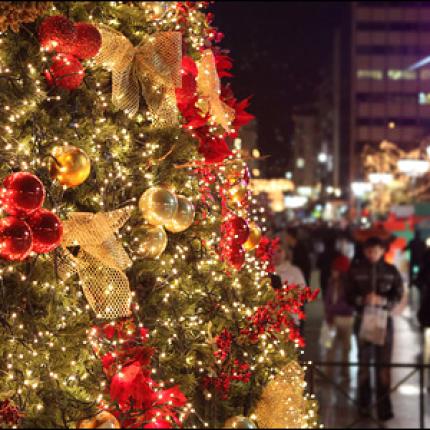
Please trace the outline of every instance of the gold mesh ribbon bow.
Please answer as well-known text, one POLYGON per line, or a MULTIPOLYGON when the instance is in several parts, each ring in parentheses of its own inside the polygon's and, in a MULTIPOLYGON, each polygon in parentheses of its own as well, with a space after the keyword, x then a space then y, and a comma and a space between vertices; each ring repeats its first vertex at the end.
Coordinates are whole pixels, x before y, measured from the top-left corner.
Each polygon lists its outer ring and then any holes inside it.
POLYGON ((111 27, 100 24, 98 28, 102 38, 102 45, 95 59, 96 64, 105 67, 112 72, 112 103, 117 107, 134 116, 138 111, 140 95, 142 92, 151 113, 155 116, 155 122, 165 125, 174 125, 178 123, 178 113, 176 101, 175 88, 181 87, 182 79, 180 74, 182 53, 182 36, 180 32, 158 32, 150 36, 135 47, 124 35, 111 27))
POLYGON ((202 52, 200 61, 197 64, 198 71, 197 82, 198 91, 200 95, 204 100, 204 104, 200 106, 201 110, 205 113, 209 112, 216 123, 222 126, 226 131, 229 130, 229 123, 233 122, 235 115, 235 111, 220 99, 221 88, 220 81, 216 68, 215 58, 212 50, 208 49, 202 52))
POLYGON ((131 293, 127 276, 123 271, 133 263, 119 241, 115 238, 115 233, 126 222, 130 215, 130 209, 120 209, 112 212, 87 213, 83 212, 74 212, 69 215, 69 220, 63 221, 64 232, 62 245, 64 253, 60 266, 60 274, 78 274, 82 283, 84 293, 91 307, 98 317, 112 319, 130 316, 131 293), (81 249, 75 258, 65 247, 79 245, 81 249))

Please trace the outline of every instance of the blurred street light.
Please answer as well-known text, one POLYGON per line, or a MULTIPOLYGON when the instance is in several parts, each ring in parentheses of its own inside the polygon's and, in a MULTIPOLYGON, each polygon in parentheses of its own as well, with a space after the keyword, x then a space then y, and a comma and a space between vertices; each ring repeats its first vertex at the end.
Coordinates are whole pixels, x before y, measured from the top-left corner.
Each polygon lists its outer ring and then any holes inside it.
POLYGON ((370 182, 373 184, 383 184, 387 185, 393 181, 393 174, 389 173, 369 173, 368 177, 370 182))
POLYGON ((430 162, 426 160, 418 159, 399 159, 397 162, 397 166, 399 171, 409 176, 415 177, 420 176, 426 173, 430 170, 430 162))
POLYGON ((253 149, 252 152, 252 156, 255 158, 259 158, 261 154, 259 150, 260 149, 253 149))
POLYGON ((292 209, 296 209, 305 206, 309 199, 305 196, 297 195, 286 195, 284 199, 285 205, 287 208, 292 209))
POLYGON ((305 165, 305 160, 302 158, 298 158, 296 161, 296 166, 299 168, 303 168, 305 165))
POLYGON ((326 163, 328 160, 328 154, 324 152, 320 152, 318 155, 318 161, 321 163, 326 163))
POLYGON ((358 181, 356 182, 352 182, 351 184, 351 188, 354 195, 355 196, 359 198, 362 198, 372 191, 372 183, 363 181, 358 181))

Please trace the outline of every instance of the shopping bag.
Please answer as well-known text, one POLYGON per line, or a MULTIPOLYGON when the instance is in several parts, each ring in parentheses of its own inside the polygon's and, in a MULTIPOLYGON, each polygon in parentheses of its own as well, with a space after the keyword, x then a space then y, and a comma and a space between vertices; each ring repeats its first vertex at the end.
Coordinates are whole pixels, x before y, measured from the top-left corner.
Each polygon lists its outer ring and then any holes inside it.
POLYGON ((360 328, 359 337, 360 339, 371 343, 380 346, 384 344, 385 342, 387 327, 388 315, 388 311, 380 307, 368 305, 364 309, 360 328))
POLYGON ((323 321, 321 328, 320 335, 320 342, 321 346, 327 349, 329 349, 332 347, 334 339, 336 335, 336 327, 328 324, 326 321, 323 321))

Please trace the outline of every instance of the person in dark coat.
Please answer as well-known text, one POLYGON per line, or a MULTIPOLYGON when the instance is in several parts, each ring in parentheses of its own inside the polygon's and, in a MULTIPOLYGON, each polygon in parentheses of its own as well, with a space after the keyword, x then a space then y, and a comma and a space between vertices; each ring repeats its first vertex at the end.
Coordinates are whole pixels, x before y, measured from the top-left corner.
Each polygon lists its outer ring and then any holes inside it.
MULTIPOLYGON (((403 282, 399 271, 392 265, 386 262, 383 257, 386 251, 385 243, 379 237, 371 237, 364 242, 363 247, 364 258, 352 264, 348 274, 346 286, 346 298, 348 303, 355 308, 357 314, 355 326, 355 331, 357 338, 359 360, 360 364, 368 364, 374 358, 376 364, 389 364, 392 358, 393 336, 393 322, 389 313, 402 298, 403 292, 403 282), (388 312, 385 329, 385 335, 381 343, 371 342, 360 337, 360 331, 363 320, 363 313, 367 307, 375 309, 379 308, 388 312)), ((385 421, 394 417, 390 396, 391 374, 389 367, 375 368, 376 374, 376 390, 378 419, 385 421)), ((358 376, 358 402, 362 413, 367 415, 371 404, 370 367, 366 366, 360 366, 358 376)))
MULTIPOLYGON (((424 335, 423 338, 424 342, 423 353, 424 364, 430 364, 430 249, 427 250, 423 257, 416 281, 417 286, 421 292, 421 296, 420 305, 417 314, 417 318, 424 335)), ((425 373, 426 377, 426 386, 430 388, 430 369, 426 369, 425 373)))
POLYGON ((413 238, 404 249, 404 251, 408 250, 410 251, 410 255, 409 274, 410 284, 418 286, 416 282, 416 278, 418 271, 421 266, 424 255, 426 252, 427 248, 425 243, 422 239, 419 230, 415 230, 415 233, 413 238))
POLYGON ((300 238, 297 230, 293 228, 289 228, 287 231, 287 242, 292 249, 293 255, 292 260, 292 264, 300 268, 304 276, 306 284, 309 286, 311 277, 312 265, 311 259, 310 257, 311 251, 306 241, 302 238, 300 238))
POLYGON ((427 249, 422 259, 419 271, 416 279, 416 283, 418 287, 421 291, 421 300, 419 308, 417 315, 418 320, 422 328, 430 327, 430 249, 427 249))

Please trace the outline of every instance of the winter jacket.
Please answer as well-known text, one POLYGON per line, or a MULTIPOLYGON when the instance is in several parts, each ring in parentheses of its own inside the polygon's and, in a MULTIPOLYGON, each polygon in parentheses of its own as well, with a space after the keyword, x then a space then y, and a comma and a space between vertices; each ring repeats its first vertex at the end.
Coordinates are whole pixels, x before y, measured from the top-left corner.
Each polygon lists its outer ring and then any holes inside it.
POLYGON ((352 264, 347 276, 346 287, 346 301, 360 313, 363 312, 365 296, 370 293, 373 292, 385 298, 386 302, 383 308, 390 310, 402 299, 403 293, 403 281, 399 272, 394 266, 386 262, 382 259, 375 264, 371 263, 365 258, 352 264))

